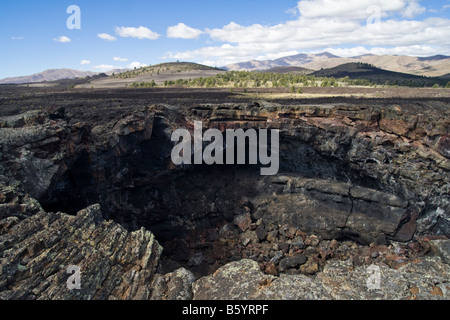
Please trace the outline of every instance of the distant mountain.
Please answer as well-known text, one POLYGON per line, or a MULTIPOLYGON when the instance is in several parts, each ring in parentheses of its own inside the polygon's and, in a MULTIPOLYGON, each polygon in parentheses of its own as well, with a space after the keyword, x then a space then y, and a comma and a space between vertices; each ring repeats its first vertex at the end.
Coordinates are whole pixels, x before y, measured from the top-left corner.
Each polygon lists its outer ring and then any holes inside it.
POLYGON ((85 71, 81 71, 69 69, 50 69, 39 73, 34 74, 29 76, 13 77, 7 78, 0 80, 0 84, 15 84, 34 83, 48 81, 54 81, 64 79, 69 79, 80 78, 95 75, 99 73, 85 71))
POLYGON ((237 70, 247 71, 266 70, 277 67, 295 66, 317 71, 323 69, 336 67, 343 64, 360 62, 363 63, 371 64, 381 69, 397 72, 435 77, 450 73, 450 57, 442 55, 438 55, 430 57, 415 57, 407 56, 387 55, 377 56, 379 55, 368 54, 347 58, 338 57, 327 52, 317 54, 299 54, 272 60, 257 61, 255 60, 239 63, 229 65, 223 68, 228 70, 239 71, 237 70))
POLYGON ((338 57, 326 52, 318 54, 301 54, 290 56, 285 57, 273 60, 269 60, 259 61, 255 60, 239 63, 228 65, 222 68, 231 71, 248 71, 265 70, 277 67, 303 67, 310 62, 324 60, 335 58, 340 58, 338 57))
POLYGON ((445 80, 435 77, 428 77, 418 76, 410 74, 397 72, 381 69, 369 64, 352 62, 340 65, 332 68, 319 70, 311 74, 317 77, 326 77, 343 78, 347 77, 353 79, 368 80, 373 83, 378 84, 404 85, 411 86, 431 86, 435 84, 445 85, 445 80))
POLYGON ((284 66, 280 66, 278 67, 274 67, 263 71, 263 72, 274 73, 286 74, 287 73, 305 74, 309 74, 315 71, 301 67, 284 66))
POLYGON ((421 57, 417 59, 420 61, 437 61, 441 60, 450 59, 450 56, 440 55, 434 55, 436 56, 425 57, 421 57))
MULTIPOLYGON (((42 72, 27 76, 13 77, 2 79, 0 80, 0 84, 23 84, 30 83, 49 82, 67 79, 74 79, 79 78, 90 77, 101 74, 98 72, 82 71, 70 69, 50 69, 42 72)), ((127 69, 116 69, 105 73, 110 76, 113 72, 116 73, 127 71, 127 69)))
POLYGON ((422 57, 401 56, 393 55, 387 55, 383 56, 375 56, 365 57, 356 62, 360 62, 372 64, 379 68, 392 71, 422 76, 436 77, 450 72, 450 57, 444 56, 422 57))

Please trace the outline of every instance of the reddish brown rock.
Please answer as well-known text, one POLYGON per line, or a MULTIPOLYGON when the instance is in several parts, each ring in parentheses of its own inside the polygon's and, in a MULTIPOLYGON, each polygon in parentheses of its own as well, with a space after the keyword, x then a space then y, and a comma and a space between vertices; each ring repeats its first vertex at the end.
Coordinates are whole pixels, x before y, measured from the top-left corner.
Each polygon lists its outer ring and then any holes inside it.
POLYGON ((235 218, 233 221, 236 226, 243 232, 244 232, 249 229, 252 223, 252 220, 250 214, 246 213, 235 217, 235 218))
POLYGON ((266 265, 265 270, 264 268, 265 273, 276 276, 278 275, 278 270, 276 265, 272 262, 268 262, 266 265))

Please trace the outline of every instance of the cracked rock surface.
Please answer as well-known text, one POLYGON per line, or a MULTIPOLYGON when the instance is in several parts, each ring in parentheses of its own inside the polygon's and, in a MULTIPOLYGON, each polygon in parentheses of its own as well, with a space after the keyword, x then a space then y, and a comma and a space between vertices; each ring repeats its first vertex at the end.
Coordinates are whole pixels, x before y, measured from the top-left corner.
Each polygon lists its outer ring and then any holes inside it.
POLYGON ((118 224, 103 219, 99 205, 93 205, 81 211, 75 216, 70 216, 63 213, 48 213, 41 210, 30 216, 24 217, 30 210, 35 211, 32 206, 25 204, 25 213, 16 213, 0 211, 1 222, 3 227, 0 240, 0 299, 41 299, 45 300, 100 299, 149 299, 151 292, 149 284, 155 273, 162 250, 152 233, 143 229, 130 233, 118 224), (71 274, 66 273, 70 265, 81 268, 80 290, 70 290, 67 283, 71 274))
POLYGON ((303 275, 283 275, 276 277, 264 274, 259 269, 257 263, 251 260, 243 260, 227 264, 212 275, 201 279, 194 283, 193 287, 194 299, 201 300, 213 299, 218 300, 262 300, 266 299, 275 300, 317 300, 321 299, 330 300, 404 300, 409 299, 432 300, 448 300, 450 294, 449 265, 442 263, 439 258, 432 258, 428 257, 396 269, 392 269, 383 264, 360 267, 354 268, 352 262, 348 260, 335 260, 328 262, 323 271, 314 278, 303 275), (368 286, 368 278, 374 274, 372 270, 374 266, 378 268, 380 275, 379 287, 368 286), (245 282, 235 282, 239 278, 245 278, 245 282))

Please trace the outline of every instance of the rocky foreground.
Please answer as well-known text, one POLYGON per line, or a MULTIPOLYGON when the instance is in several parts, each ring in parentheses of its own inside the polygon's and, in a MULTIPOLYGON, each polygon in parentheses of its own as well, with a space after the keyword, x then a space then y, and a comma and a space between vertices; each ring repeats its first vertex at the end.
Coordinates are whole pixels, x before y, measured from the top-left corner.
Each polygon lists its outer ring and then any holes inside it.
POLYGON ((436 101, 421 104, 370 106, 352 104, 283 106, 262 101, 248 104, 204 104, 183 108, 161 105, 111 110, 115 118, 89 117, 94 110, 59 107, 0 117, 0 299, 369 299, 448 299, 450 286, 450 172, 450 112, 446 104, 436 101), (205 128, 271 128, 280 130, 280 174, 263 178, 254 166, 174 166, 170 159, 172 131, 177 128, 192 128, 195 120, 203 121, 205 128), (70 290, 67 285, 69 266, 78 266, 81 271, 81 288, 70 290), (372 286, 377 272, 379 281, 372 286))

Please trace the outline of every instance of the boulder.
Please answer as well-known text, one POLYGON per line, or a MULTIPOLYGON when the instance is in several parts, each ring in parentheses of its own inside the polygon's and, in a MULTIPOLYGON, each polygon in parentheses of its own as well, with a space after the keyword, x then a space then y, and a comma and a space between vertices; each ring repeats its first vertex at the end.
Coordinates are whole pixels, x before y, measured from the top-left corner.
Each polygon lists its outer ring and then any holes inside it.
POLYGON ((309 277, 302 275, 283 275, 277 278, 271 275, 264 274, 260 271, 257 263, 251 260, 241 260, 226 265, 210 276, 202 278, 196 281, 193 286, 194 300, 281 300, 311 300, 326 299, 330 297, 321 285, 316 283, 309 277))
POLYGON ((194 276, 191 272, 184 268, 180 268, 171 273, 163 275, 159 274, 155 275, 155 276, 151 285, 151 289, 152 291, 150 299, 153 300, 192 300, 192 292, 191 288, 192 284, 195 280, 194 276))

